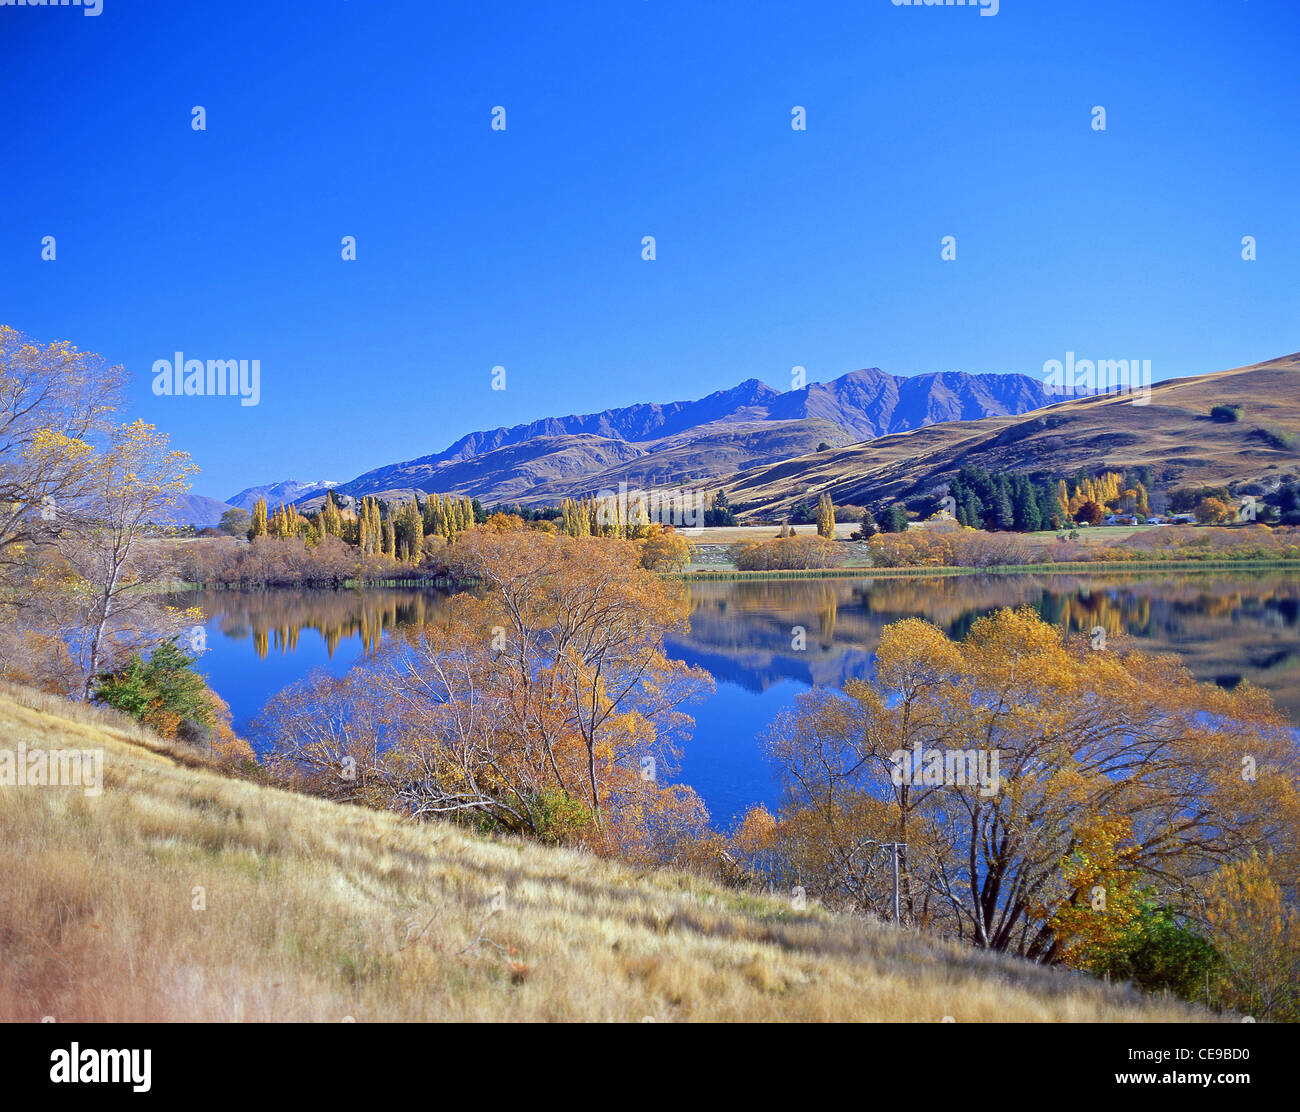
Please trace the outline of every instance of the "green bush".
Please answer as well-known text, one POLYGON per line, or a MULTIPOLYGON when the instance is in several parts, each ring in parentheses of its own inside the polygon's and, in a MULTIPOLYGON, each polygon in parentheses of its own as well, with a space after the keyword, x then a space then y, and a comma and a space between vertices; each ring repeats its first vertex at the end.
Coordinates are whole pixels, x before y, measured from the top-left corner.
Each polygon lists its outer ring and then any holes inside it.
POLYGON ((1183 999, 1191 1000, 1204 993, 1207 977, 1213 974, 1220 961, 1219 955, 1208 940, 1193 930, 1170 909, 1159 906, 1149 897, 1143 904, 1133 928, 1113 950, 1092 955, 1092 971, 1100 975, 1107 974, 1114 980, 1129 980, 1142 989, 1153 992, 1167 990, 1183 999))
POLYGON ((195 722, 208 727, 215 725, 204 678, 194 671, 195 659, 178 647, 174 639, 157 646, 146 661, 139 653, 133 653, 127 664, 116 673, 101 673, 93 698, 143 721, 161 714, 195 722))
POLYGON ((547 789, 533 800, 533 809, 536 825, 536 834, 543 842, 553 844, 567 844, 573 842, 582 831, 593 824, 593 814, 584 802, 556 789, 547 789))
POLYGON ((1239 405, 1218 405, 1211 408, 1210 415, 1213 420, 1223 422, 1236 422, 1240 420, 1243 412, 1243 407, 1239 405))
POLYGON ((1255 431, 1257 436, 1271 447, 1280 450, 1294 452, 1300 439, 1297 435, 1273 424, 1264 424, 1255 431))

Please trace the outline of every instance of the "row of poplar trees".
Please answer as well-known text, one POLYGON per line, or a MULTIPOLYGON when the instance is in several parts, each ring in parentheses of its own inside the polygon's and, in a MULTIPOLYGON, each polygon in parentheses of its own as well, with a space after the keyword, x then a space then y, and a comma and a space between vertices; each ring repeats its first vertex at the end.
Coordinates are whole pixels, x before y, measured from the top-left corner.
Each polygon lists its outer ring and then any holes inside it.
POLYGON ((388 508, 387 516, 376 498, 365 496, 355 509, 341 509, 331 491, 319 512, 305 516, 282 504, 269 518, 266 501, 259 498, 253 510, 249 538, 267 536, 279 539, 298 538, 313 546, 325 536, 333 536, 361 550, 364 555, 386 555, 405 562, 418 562, 422 557, 425 536, 441 536, 450 543, 461 533, 473 526, 483 513, 470 498, 433 494, 421 502, 418 498, 388 508))

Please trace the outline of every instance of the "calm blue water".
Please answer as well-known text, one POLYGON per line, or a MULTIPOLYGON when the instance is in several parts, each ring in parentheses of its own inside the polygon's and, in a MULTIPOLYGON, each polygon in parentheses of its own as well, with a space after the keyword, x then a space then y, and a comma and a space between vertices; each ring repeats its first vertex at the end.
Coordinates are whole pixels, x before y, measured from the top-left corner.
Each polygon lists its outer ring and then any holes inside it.
MULTIPOLYGON (((1103 625, 1110 636, 1130 635, 1149 651, 1176 652, 1201 680, 1231 685, 1243 677, 1264 688, 1300 722, 1300 575, 1282 572, 1226 577, 1212 573, 1134 576, 1114 574, 1093 577, 1031 576, 706 583, 691 586, 693 613, 690 634, 669 639, 671 654, 710 671, 718 685, 712 697, 689 708, 696 726, 684 746, 679 778, 699 791, 716 823, 728 825, 752 803, 779 804, 778 790, 758 743, 763 731, 800 693, 815 685, 838 686, 851 677, 869 675, 880 632, 887 623, 908 616, 925 616, 953 636, 962 636, 977 617, 1001 606, 1033 605, 1047 619, 1075 631, 1103 625), (794 648, 796 626, 804 629, 804 648, 794 648)), ((253 721, 270 696, 319 668, 341 676, 396 628, 423 619, 440 601, 433 594, 387 589, 368 591, 195 592, 180 601, 205 608, 208 646, 199 667, 232 708, 236 730, 257 743, 253 721)))

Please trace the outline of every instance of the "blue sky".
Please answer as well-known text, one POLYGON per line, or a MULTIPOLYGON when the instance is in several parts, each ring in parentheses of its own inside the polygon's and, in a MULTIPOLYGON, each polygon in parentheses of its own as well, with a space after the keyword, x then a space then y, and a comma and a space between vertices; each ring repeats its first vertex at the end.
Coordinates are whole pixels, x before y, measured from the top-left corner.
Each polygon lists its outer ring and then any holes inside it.
POLYGON ((820 381, 866 365, 897 373, 1018 371, 1039 376, 1044 361, 1065 356, 1151 359, 1156 378, 1223 369, 1300 350, 1300 7, 1292 0, 1004 1, 991 19, 970 8, 897 8, 888 0, 799 3, 608 0, 478 5, 422 2, 103 0, 103 10, 0 7, 0 127, 7 159, 0 185, 0 320, 40 340, 67 339, 132 371, 131 412, 166 428, 203 468, 194 491, 222 498, 247 485, 286 478, 346 480, 371 467, 440 450, 468 430, 651 400, 693 398, 755 376, 784 389, 796 364, 820 381), (260 359, 261 402, 152 396, 152 363, 180 349, 187 357, 260 359), (342 236, 357 237, 357 262, 340 260, 342 236), (1258 261, 1241 261, 1242 236, 1257 237, 1258 261), (206 107, 207 131, 191 130, 192 106, 206 107), (1093 105, 1107 108, 1107 131, 1091 129, 1093 105), (793 106, 807 108, 807 131, 791 130, 793 106), (945 235, 957 237, 957 261, 939 257, 945 235), (506 107, 507 130, 490 129, 493 106, 506 107), (57 261, 40 259, 45 235, 56 236, 57 261), (644 235, 656 236, 657 260, 641 260, 644 235), (505 366, 507 390, 490 389, 493 366, 505 366))

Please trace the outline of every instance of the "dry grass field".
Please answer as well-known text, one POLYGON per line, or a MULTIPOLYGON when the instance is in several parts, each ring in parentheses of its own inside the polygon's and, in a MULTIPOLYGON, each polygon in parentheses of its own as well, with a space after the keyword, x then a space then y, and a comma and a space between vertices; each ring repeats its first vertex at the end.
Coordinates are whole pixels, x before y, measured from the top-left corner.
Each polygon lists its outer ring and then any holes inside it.
POLYGON ((0 838, 5 846, 6 874, 0 894, 0 1020, 119 1020, 683 1020, 1131 1021, 1208 1019, 1205 1014, 1088 979, 977 953, 773 897, 748 895, 677 873, 639 873, 585 854, 513 842, 477 839, 450 825, 412 825, 393 815, 344 807, 231 778, 113 718, 19 689, 0 690, 0 746, 102 748, 104 792, 92 798, 76 787, 0 787, 0 838))

